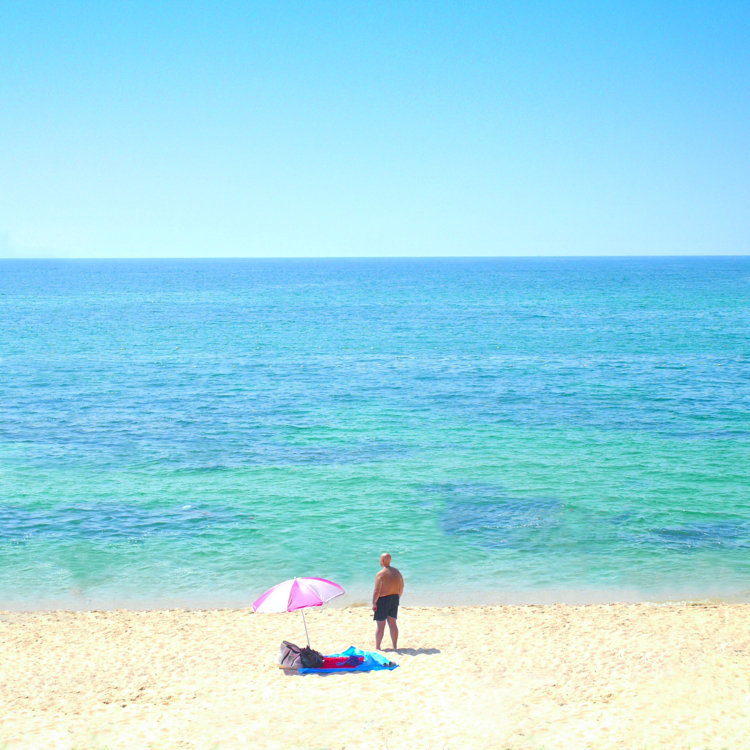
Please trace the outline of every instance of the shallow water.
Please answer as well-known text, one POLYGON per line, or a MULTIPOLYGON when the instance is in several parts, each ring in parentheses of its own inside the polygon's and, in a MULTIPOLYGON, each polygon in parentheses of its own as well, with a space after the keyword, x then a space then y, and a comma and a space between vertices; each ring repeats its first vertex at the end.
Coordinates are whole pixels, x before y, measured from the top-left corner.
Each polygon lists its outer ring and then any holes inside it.
POLYGON ((750 258, 666 258, 658 259, 557 259, 318 261, 0 261, 0 606, 250 602, 269 585, 294 575, 320 575, 344 584, 351 600, 367 597, 380 552, 387 547, 406 575, 411 601, 526 601, 723 596, 750 599, 750 258))

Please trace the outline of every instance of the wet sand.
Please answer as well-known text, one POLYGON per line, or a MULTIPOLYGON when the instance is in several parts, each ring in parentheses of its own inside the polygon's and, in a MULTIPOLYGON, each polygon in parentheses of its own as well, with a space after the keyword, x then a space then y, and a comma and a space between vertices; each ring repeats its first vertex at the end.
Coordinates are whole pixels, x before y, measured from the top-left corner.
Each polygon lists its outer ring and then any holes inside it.
MULTIPOLYGON (((392 672, 323 675, 288 675, 274 665, 281 639, 305 644, 301 614, 257 615, 246 609, 88 612, 0 613, 0 747, 93 748, 239 748, 243 747, 364 748, 736 748, 750 746, 750 604, 690 603, 664 605, 642 604, 449 607, 435 608, 402 606, 400 652, 389 656, 401 666, 392 672)), ((307 619, 313 647, 327 654, 353 645, 372 649, 374 627, 367 607, 309 609, 307 619)))

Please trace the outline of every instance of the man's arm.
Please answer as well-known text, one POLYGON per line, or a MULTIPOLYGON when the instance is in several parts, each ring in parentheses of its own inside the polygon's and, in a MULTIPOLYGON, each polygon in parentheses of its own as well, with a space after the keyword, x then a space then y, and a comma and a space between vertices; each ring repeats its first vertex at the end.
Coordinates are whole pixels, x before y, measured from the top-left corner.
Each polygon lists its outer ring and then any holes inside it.
POLYGON ((377 608, 377 601, 380 596, 380 594, 382 587, 383 571, 381 571, 376 574, 375 581, 375 586, 373 595, 372 608, 374 612, 377 608))

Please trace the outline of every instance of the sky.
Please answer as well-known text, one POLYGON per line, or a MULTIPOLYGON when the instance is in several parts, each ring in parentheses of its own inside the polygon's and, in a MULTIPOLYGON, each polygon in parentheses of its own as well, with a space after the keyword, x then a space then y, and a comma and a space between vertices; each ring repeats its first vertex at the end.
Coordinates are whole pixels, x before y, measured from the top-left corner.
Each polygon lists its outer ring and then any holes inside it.
POLYGON ((391 1, 214 2, 0 1, 0 257, 305 257, 749 254, 750 239, 750 3, 733 1, 491 2, 391 1))

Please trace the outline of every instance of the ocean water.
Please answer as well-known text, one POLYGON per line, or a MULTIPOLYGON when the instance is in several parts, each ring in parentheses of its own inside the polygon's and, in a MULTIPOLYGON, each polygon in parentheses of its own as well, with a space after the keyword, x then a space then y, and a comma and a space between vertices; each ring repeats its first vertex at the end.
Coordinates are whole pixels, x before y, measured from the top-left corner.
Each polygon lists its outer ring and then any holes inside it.
POLYGON ((718 596, 750 600, 750 258, 404 260, 0 261, 0 607, 248 604, 270 585, 295 575, 325 576, 346 586, 349 602, 368 598, 380 551, 389 550, 407 578, 407 603, 669 599, 718 596))

